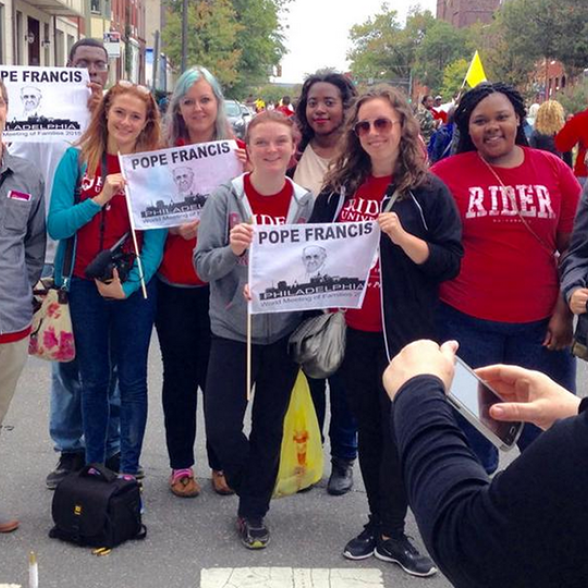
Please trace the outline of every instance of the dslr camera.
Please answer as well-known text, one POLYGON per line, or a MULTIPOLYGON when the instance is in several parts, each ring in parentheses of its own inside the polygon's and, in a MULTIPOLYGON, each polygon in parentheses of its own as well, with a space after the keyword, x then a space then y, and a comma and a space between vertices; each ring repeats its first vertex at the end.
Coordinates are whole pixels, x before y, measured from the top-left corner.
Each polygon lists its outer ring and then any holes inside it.
POLYGON ((121 282, 125 282, 132 267, 136 256, 131 252, 123 252, 123 245, 130 235, 128 231, 110 248, 102 251, 92 260, 85 270, 85 274, 87 278, 94 279, 107 283, 113 279, 113 269, 117 269, 121 282))

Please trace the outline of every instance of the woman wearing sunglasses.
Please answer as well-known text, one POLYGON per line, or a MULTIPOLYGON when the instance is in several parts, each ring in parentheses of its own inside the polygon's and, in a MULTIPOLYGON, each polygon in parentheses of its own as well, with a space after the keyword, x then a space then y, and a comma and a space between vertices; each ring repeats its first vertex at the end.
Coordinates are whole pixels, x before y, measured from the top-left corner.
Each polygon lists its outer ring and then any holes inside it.
MULTIPOLYGON (((49 236, 60 241, 55 262, 56 282, 69 288, 70 305, 76 348, 76 354, 82 381, 81 403, 87 463, 104 463, 109 417, 110 359, 117 365, 121 400, 121 458, 120 473, 134 477, 137 472, 147 418, 147 356, 156 307, 156 288, 152 279, 161 260, 166 230, 153 230, 136 233, 147 299, 142 294, 138 259, 134 259, 126 279, 115 268, 109 278, 89 279, 84 272, 100 252, 110 248, 131 231, 118 155, 154 150, 160 146, 159 113, 155 101, 147 88, 120 81, 105 94, 77 148, 68 149, 60 162, 54 180, 48 222, 49 236), (65 263, 66 251, 73 238, 74 252, 70 270, 65 263)), ((131 255, 134 250, 131 235, 124 242, 123 249, 131 255)))
POLYGON ((398 455, 390 427, 391 403, 382 386, 382 375, 391 358, 407 343, 422 338, 435 339, 434 318, 439 283, 458 275, 462 253, 461 225, 454 202, 444 184, 426 171, 418 124, 405 98, 391 87, 381 86, 360 97, 351 110, 342 141, 342 148, 325 180, 325 186, 316 203, 311 222, 377 221, 382 231, 379 258, 373 264, 362 309, 346 311, 347 345, 342 370, 349 402, 358 424, 359 459, 370 510, 370 519, 362 532, 345 546, 343 556, 353 560, 365 559, 375 554, 378 559, 399 564, 409 575, 430 576, 437 571, 430 559, 420 554, 404 533, 407 502, 398 455))
MULTIPOLYGON (((169 480, 169 488, 174 495, 184 498, 197 496, 201 490, 194 474, 194 445, 196 437, 196 415, 198 388, 205 390, 210 347, 209 286, 196 273, 192 259, 196 244, 199 220, 171 229, 166 241, 163 260, 158 273, 158 305, 156 323, 164 368, 162 398, 167 448, 172 471, 169 480)), ((180 77, 173 92, 164 122, 164 138, 168 146, 181 146, 234 138, 224 107, 224 98, 219 81, 204 67, 192 67, 180 77)), ((222 495, 232 494, 224 475, 221 463, 208 441, 206 445, 212 485, 215 492, 222 495)), ((245 162, 244 143, 239 142, 238 156, 245 162)))

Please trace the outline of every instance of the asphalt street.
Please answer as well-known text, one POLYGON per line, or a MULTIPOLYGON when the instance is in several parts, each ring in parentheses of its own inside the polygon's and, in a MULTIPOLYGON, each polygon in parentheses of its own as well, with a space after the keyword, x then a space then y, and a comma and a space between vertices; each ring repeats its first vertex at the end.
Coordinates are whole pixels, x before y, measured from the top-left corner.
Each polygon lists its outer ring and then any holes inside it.
MULTIPOLYGON (((167 485, 169 470, 165 446, 161 402, 161 365, 157 342, 154 338, 149 363, 149 421, 141 462, 146 471, 144 498, 146 509, 144 521, 149 530, 146 541, 125 543, 106 557, 94 557, 89 549, 76 547, 47 537, 52 524, 50 512, 53 493, 45 488, 45 478, 57 460, 48 432, 48 410, 50 371, 48 363, 31 358, 19 383, 17 392, 0 437, 0 498, 2 507, 19 516, 21 527, 14 533, 0 536, 0 583, 28 586, 28 552, 36 551, 39 564, 39 587, 44 588, 61 588, 73 586, 88 588, 160 588, 164 586, 200 587, 201 571, 215 568, 266 567, 380 569, 385 588, 446 588, 450 584, 440 575, 425 579, 409 577, 396 566, 372 559, 357 563, 345 560, 341 554, 345 542, 358 533, 366 521, 367 503, 357 466, 355 490, 342 497, 331 497, 326 492, 326 480, 330 470, 328 457, 325 461, 325 476, 320 484, 309 492, 273 501, 267 520, 272 532, 272 540, 266 551, 250 552, 241 545, 235 531, 236 497, 218 497, 210 488, 210 473, 205 459, 203 428, 200 421, 197 443, 197 475, 204 489, 201 495, 193 499, 180 499, 171 494, 167 485)), ((583 396, 587 393, 585 364, 580 361, 579 388, 583 396)), ((407 531, 422 549, 414 520, 409 513, 407 531)), ((516 451, 502 460, 505 464, 516 456, 516 451)))

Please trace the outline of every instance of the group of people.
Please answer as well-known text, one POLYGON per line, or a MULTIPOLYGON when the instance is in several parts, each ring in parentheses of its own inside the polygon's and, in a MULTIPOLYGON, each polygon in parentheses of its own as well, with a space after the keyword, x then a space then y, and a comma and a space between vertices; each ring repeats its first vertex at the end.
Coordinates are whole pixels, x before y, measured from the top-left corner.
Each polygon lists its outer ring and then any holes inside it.
MULTIPOLYGON (((105 48, 90 38, 73 45, 68 65, 84 62, 91 79, 91 124, 76 146, 52 146, 52 161, 37 161, 32 151, 24 162, 4 147, 0 172, 0 424, 24 365, 32 311, 30 290, 44 270, 45 217, 43 194, 49 198, 48 236, 60 242, 51 263, 57 284, 68 289, 77 353, 75 363, 53 365, 50 433, 60 454, 59 467, 47 479, 53 489, 65 475, 91 462, 103 463, 124 477, 142 478, 140 457, 147 419, 147 356, 154 324, 163 360, 163 405, 171 493, 181 498, 194 497, 202 490, 193 471, 198 388, 203 392, 207 450, 213 488, 219 494, 237 493, 239 537, 248 549, 266 548, 271 536, 265 520, 279 466, 283 422, 299 368, 288 354, 288 338, 302 320, 301 312, 258 315, 252 326, 251 377, 254 386, 251 432, 242 429, 249 398, 246 396, 248 251, 257 224, 312 223, 376 220, 381 229, 378 258, 371 268, 363 307, 345 312, 348 333, 343 367, 328 382, 310 381, 322 431, 328 385, 331 410, 331 494, 345 494, 353 484, 353 463, 357 455, 367 495, 369 518, 363 529, 343 547, 343 555, 352 561, 372 557, 399 565, 410 575, 429 576, 437 572, 436 563, 419 552, 403 530, 409 504, 415 514, 429 552, 456 586, 530 585, 506 580, 514 565, 480 579, 490 553, 474 554, 460 488, 492 493, 500 482, 487 477, 499 467, 496 449, 460 416, 453 414, 441 395, 449 387, 454 347, 423 347, 430 364, 415 360, 415 340, 458 341, 460 355, 471 367, 507 363, 542 372, 572 393, 575 387, 575 361, 570 352, 573 313, 586 312, 587 280, 565 281, 570 256, 582 257, 584 234, 570 240, 582 187, 559 156, 528 147, 522 96, 512 86, 496 83, 477 86, 462 97, 453 116, 459 136, 456 153, 429 168, 420 127, 406 96, 390 86, 375 87, 358 97, 354 86, 340 73, 311 75, 305 82, 293 117, 274 109, 256 115, 236 153, 244 172, 219 188, 208 199, 200 219, 169 230, 136 232, 139 255, 126 279, 114 272, 108 283, 86 278, 85 267, 100 252, 132 230, 124 199, 124 181, 116 155, 187 145, 233 137, 224 110, 222 88, 205 67, 187 69, 175 85, 164 121, 148 89, 122 80, 103 94, 105 48), (459 570, 459 544, 475 562, 459 570), (560 290, 560 258, 565 257, 563 294, 560 290), (452 494, 434 493, 440 479, 452 494), (454 535, 448 540, 440 532, 448 527, 454 535), (147 297, 141 292, 141 276, 146 285, 147 297)), ((531 417, 520 439, 519 449, 535 457, 540 431, 531 417)), ((530 572, 534 558, 522 560, 535 586, 556 586, 545 571, 551 556, 530 572)), ((479 532, 482 536, 498 517, 482 495, 479 532)), ((15 518, 0 515, 0 531, 10 531, 19 526, 15 518)), ((493 381, 510 381, 508 371, 483 371, 493 381)), ((7 91, 1 86, 0 125, 6 120, 7 91)), ((585 222, 588 197, 582 200, 578 218, 585 222)), ((495 535, 479 548, 497 551, 495 535)))

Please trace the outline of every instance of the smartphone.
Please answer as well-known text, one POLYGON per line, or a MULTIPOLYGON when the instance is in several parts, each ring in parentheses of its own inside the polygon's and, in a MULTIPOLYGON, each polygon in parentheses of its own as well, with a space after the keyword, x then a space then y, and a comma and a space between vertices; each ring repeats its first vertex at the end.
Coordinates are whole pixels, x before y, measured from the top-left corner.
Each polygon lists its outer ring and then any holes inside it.
POLYGON ((504 451, 512 449, 521 433, 524 425, 522 422, 508 422, 498 421, 492 418, 489 413, 490 407, 503 401, 497 392, 476 375, 472 369, 458 357, 456 357, 455 373, 451 388, 447 396, 453 407, 485 437, 498 448, 504 451))

